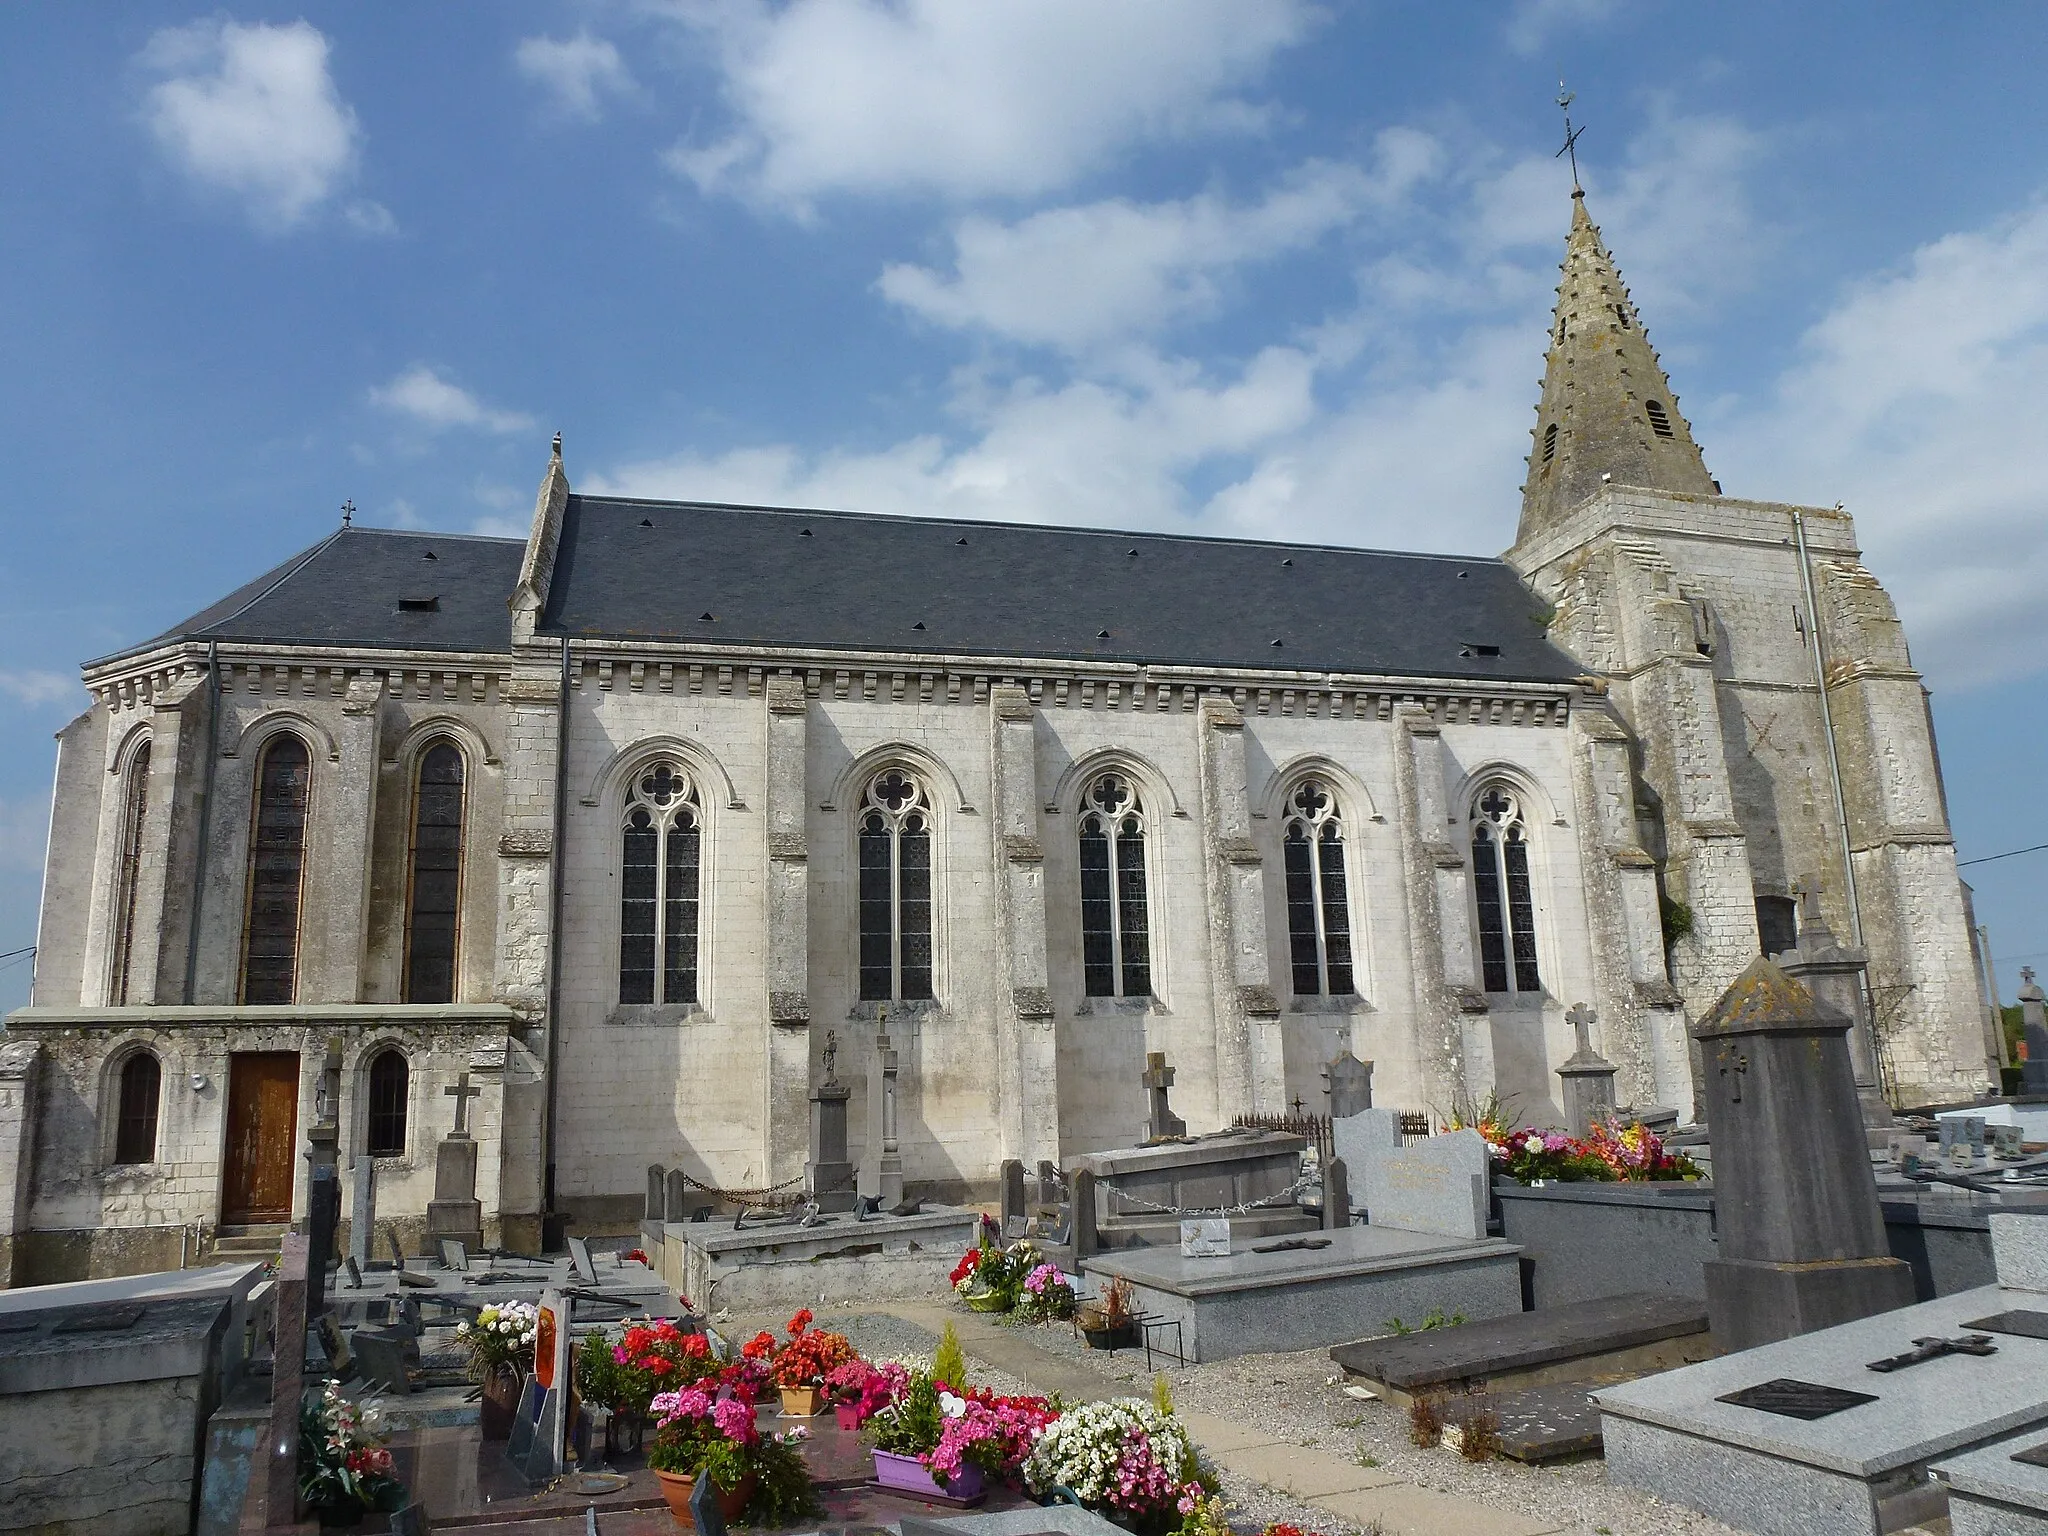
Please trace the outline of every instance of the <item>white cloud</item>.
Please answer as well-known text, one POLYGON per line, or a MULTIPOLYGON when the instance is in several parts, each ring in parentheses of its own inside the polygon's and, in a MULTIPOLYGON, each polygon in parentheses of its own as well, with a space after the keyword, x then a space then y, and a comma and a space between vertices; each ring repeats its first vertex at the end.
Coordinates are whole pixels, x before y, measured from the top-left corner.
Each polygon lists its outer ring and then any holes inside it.
POLYGON ((343 216, 352 228, 365 235, 378 236, 395 235, 398 231, 396 219, 385 206, 370 200, 354 200, 343 209, 343 216))
POLYGON ((1166 25, 1155 8, 1085 0, 793 0, 677 0, 668 8, 712 50, 735 123, 724 137, 676 146, 669 164, 707 190, 727 188, 802 211, 814 197, 837 191, 937 193, 952 196, 1039 194, 1060 187, 1136 144, 1198 133, 1247 131, 1263 121, 1264 111, 1239 95, 1277 51, 1303 38, 1314 18, 1305 0, 1178 0, 1166 25))
POLYGON ((628 92, 634 84, 614 44, 581 30, 573 37, 560 40, 543 36, 521 39, 515 50, 515 62, 520 73, 541 85, 551 94, 557 107, 568 115, 595 121, 601 114, 601 96, 628 92))
POLYGON ((472 393, 443 378, 436 370, 418 363, 368 393, 372 403, 405 416, 433 431, 453 427, 478 428, 503 435, 532 429, 535 419, 524 413, 499 410, 485 406, 472 393))
POLYGON ((0 693, 30 707, 38 707, 58 703, 85 703, 82 685, 76 676, 42 670, 0 669, 0 693))
POLYGON ((328 69, 329 40, 304 20, 280 26, 215 19, 156 32, 140 58, 145 67, 165 77, 147 91, 144 113, 162 151, 198 183, 241 197, 257 226, 274 232, 295 228, 354 177, 361 135, 355 114, 339 95, 328 69))
POLYGON ((1377 172, 1344 163, 1313 162, 1300 168, 1258 203, 1237 205, 1212 192, 1177 202, 1138 204, 1121 199, 1047 210, 1009 224, 982 217, 964 218, 952 230, 953 273, 900 263, 886 268, 878 286, 889 299, 937 324, 1075 351, 1150 331, 1180 316, 1209 314, 1218 305, 1218 276, 1230 268, 1300 250, 1359 217, 1369 206, 1394 202, 1439 163, 1436 141, 1408 129, 1382 134, 1377 172))
POLYGON ((1620 0, 1516 0, 1507 23, 1506 39, 1511 50, 1525 57, 1534 55, 1559 34, 1577 28, 1594 26, 1608 21, 1620 11, 1620 0))
POLYGON ((2039 203, 1986 228, 1952 234, 1919 248, 1898 270, 1855 285, 1804 337, 1796 361, 1767 397, 1743 404, 1714 426, 1708 451, 1730 492, 1827 505, 1842 499, 1854 517, 1867 562, 1896 598, 1919 665, 1940 683, 1974 686, 2026 675, 2048 666, 2048 489, 2048 440, 2031 426, 2048 415, 2048 203, 2039 203))

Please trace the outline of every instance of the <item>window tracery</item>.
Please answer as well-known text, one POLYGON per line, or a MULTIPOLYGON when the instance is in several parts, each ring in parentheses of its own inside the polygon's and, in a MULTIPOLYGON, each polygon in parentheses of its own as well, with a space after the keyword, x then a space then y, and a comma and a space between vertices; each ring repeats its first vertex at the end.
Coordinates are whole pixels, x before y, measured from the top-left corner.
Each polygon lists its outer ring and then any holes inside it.
POLYGON ((679 767, 663 761, 644 771, 629 791, 622 824, 621 924, 619 992, 620 1003, 693 1003, 698 1001, 698 975, 702 822, 695 785, 679 767))
POLYGON ((1475 801, 1472 822, 1472 851, 1475 894, 1485 991, 1501 993, 1532 993, 1540 990, 1527 831, 1518 797, 1507 786, 1496 784, 1485 788, 1475 801))
POLYGON ((310 778, 310 754, 303 739, 287 732, 271 740, 260 763, 251 856, 249 903, 245 926, 242 1002, 253 1005, 288 1004, 294 1001, 310 778))
POLYGON ((926 789, 916 777, 893 767, 873 777, 865 792, 859 825, 858 870, 859 995, 862 1001, 912 1001, 933 999, 931 868, 932 813, 926 789))
POLYGON ((1149 955, 1149 919, 1145 850, 1146 824, 1144 812, 1133 783, 1121 773, 1104 773, 1093 780, 1085 794, 1079 828, 1084 989, 1089 997, 1148 997, 1152 995, 1149 955))
POLYGON ((122 815, 116 885, 116 932, 108 1001, 115 1007, 128 1003, 136 908, 140 883, 140 865, 151 759, 151 743, 143 742, 133 755, 129 766, 122 815))
POLYGON ((462 838, 465 788, 463 755, 451 741, 433 743, 420 757, 414 796, 406 938, 405 1002, 420 1004, 446 1004, 454 1001, 459 921, 462 838))
POLYGON ((1299 996, 1352 994, 1355 988, 1343 827, 1340 812, 1327 783, 1306 778, 1289 797, 1283 834, 1283 849, 1293 990, 1299 996))

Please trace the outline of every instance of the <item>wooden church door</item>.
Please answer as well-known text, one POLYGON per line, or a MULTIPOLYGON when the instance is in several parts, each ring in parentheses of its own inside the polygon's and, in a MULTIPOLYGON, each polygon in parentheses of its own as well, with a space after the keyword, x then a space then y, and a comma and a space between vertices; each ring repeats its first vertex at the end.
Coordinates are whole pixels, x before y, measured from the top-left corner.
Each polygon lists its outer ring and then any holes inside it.
POLYGON ((295 1053, 235 1053, 231 1058, 227 1148, 222 1219, 227 1225, 289 1221, 292 1203, 297 1100, 299 1089, 299 1056, 295 1053))

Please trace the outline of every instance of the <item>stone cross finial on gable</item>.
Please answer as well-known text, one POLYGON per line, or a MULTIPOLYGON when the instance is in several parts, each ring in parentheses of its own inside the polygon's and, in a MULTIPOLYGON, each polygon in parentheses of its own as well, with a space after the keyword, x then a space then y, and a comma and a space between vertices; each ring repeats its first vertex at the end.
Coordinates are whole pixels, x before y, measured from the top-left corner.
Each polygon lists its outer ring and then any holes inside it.
POLYGON ((2034 984, 2035 976, 2034 968, 2023 966, 2020 971, 2020 973, 2023 983, 2030 985, 2034 984))
POLYGON ((468 1136, 467 1117, 469 1100, 481 1095, 482 1089, 471 1084, 467 1071, 459 1075, 457 1082, 444 1089, 444 1095, 456 1099, 456 1121, 453 1135, 459 1137, 468 1136))
POLYGON ((1566 1015, 1566 1020, 1575 1030, 1577 1052, 1582 1055, 1591 1054, 1590 1028, 1597 1018, 1597 1011, 1578 1001, 1566 1015))

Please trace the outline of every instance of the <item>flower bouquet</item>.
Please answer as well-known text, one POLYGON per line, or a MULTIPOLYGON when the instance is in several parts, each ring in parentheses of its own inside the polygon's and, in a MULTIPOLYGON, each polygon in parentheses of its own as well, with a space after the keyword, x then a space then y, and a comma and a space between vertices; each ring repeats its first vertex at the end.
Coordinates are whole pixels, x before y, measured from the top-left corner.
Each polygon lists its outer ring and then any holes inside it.
POLYGON ((780 1392, 784 1414, 807 1418, 819 1412, 826 1377, 835 1369, 856 1357, 844 1335, 810 1328, 815 1316, 809 1309, 801 1309, 786 1324, 787 1341, 776 1347, 769 1360, 771 1377, 780 1392))
POLYGON ((1112 1277, 1104 1286, 1096 1302, 1078 1311, 1076 1319, 1089 1348, 1112 1351, 1136 1346, 1139 1341, 1139 1324, 1132 1303, 1132 1291, 1127 1281, 1120 1277, 1112 1277))
POLYGON ((1023 1240, 1001 1249, 984 1240, 968 1250, 950 1274, 954 1290, 972 1310, 993 1313, 1009 1312, 1017 1305, 1025 1278, 1038 1263, 1039 1253, 1035 1245, 1023 1240))
POLYGON ((1018 1295, 1016 1314, 1024 1321, 1035 1322, 1070 1319, 1074 1314, 1076 1303, 1075 1294, 1058 1265, 1048 1262, 1039 1264, 1026 1275, 1018 1295))
POLYGON ((756 1423, 754 1406, 743 1390, 746 1372, 737 1368, 715 1380, 654 1396, 649 1407, 658 1427, 646 1463, 655 1473, 677 1524, 694 1529, 689 1503, 698 1476, 708 1477, 717 1490, 720 1510, 729 1521, 750 1513, 755 1524, 777 1525, 815 1509, 808 1470, 795 1446, 809 1434, 801 1426, 781 1434, 762 1435, 756 1423))
POLYGON ((318 1402, 303 1406, 297 1470, 299 1496, 316 1512, 323 1527, 358 1525, 367 1511, 399 1511, 407 1501, 407 1489, 395 1476, 392 1453, 383 1445, 388 1435, 379 1429, 376 1408, 347 1400, 337 1383, 330 1380, 318 1402))
POLYGON ((1491 1118, 1473 1126, 1486 1138, 1501 1169, 1520 1183, 1599 1181, 1658 1182, 1698 1179, 1702 1171, 1687 1155, 1667 1153, 1658 1137, 1639 1121, 1617 1128, 1595 1123, 1586 1139, 1572 1138, 1560 1132, 1510 1128, 1491 1118))
POLYGON ((1186 1431, 1170 1414, 1135 1398, 1082 1404, 1061 1414, 1042 1431, 1022 1469, 1028 1487, 1041 1497, 1063 1488, 1087 1507, 1141 1533, 1162 1533, 1198 1511, 1215 1488, 1215 1478, 1202 1467, 1186 1431))
POLYGON ((525 1377, 532 1372, 539 1309, 531 1303, 510 1302, 484 1307, 474 1320, 458 1324, 455 1342, 465 1350, 470 1377, 483 1385, 479 1411, 482 1434, 485 1440, 502 1440, 509 1436, 525 1377))

